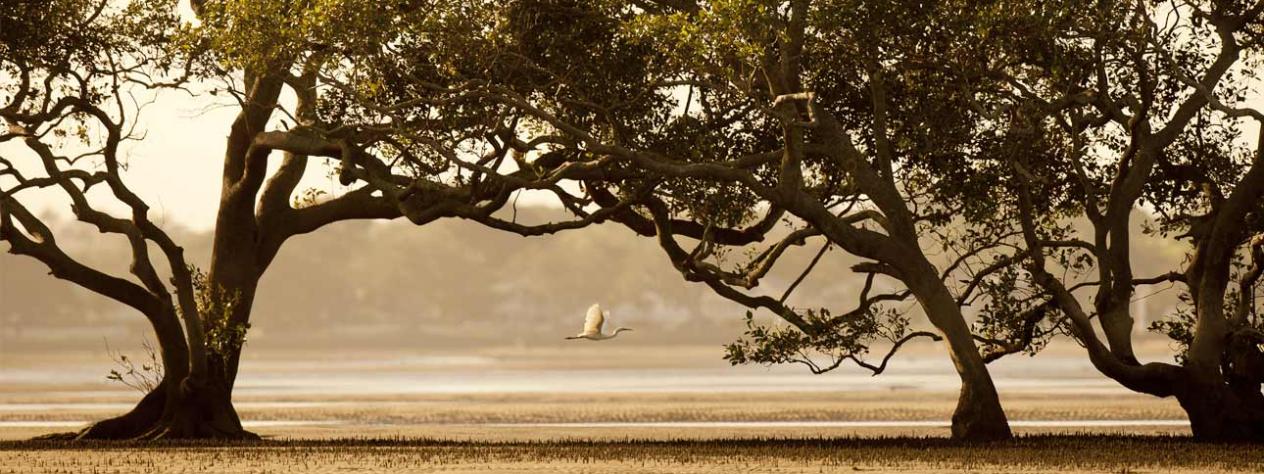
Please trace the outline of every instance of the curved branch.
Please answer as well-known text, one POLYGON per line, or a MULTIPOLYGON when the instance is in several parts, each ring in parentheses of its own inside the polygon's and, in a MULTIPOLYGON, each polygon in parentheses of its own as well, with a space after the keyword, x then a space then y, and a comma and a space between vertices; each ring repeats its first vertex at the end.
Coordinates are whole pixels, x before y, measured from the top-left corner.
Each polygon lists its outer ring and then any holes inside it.
POLYGON ((42 223, 24 206, 12 197, 0 198, 0 239, 10 243, 10 253, 32 257, 47 266, 55 277, 72 282, 87 289, 130 306, 150 318, 161 312, 162 306, 160 300, 139 285, 87 266, 65 254, 57 245, 55 237, 49 228, 42 223), (14 224, 15 220, 36 239, 29 238, 14 224))
POLYGON ((923 331, 918 331, 906 335, 897 341, 883 358, 880 364, 876 366, 865 362, 857 358, 853 355, 848 355, 857 365, 871 371, 874 376, 881 374, 886 368, 890 359, 893 357, 904 344, 914 339, 921 337, 927 337, 934 341, 942 341, 942 336, 931 332, 923 331))

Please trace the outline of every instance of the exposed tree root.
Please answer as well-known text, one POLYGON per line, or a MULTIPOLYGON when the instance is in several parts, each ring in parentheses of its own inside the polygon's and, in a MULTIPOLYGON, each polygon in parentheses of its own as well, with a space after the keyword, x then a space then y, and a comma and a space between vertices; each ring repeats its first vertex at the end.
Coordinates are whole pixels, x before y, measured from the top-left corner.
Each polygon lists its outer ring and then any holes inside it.
POLYGON ((259 436, 244 429, 226 394, 221 390, 186 390, 173 394, 166 381, 145 396, 130 412, 117 417, 99 421, 77 432, 56 433, 33 438, 39 440, 166 440, 189 439, 241 440, 259 440, 259 436))

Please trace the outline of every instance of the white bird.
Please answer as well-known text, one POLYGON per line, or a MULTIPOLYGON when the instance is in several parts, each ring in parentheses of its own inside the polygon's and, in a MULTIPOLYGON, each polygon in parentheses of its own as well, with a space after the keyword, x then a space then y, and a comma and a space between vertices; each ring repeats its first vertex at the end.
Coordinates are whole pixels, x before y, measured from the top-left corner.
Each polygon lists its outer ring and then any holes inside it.
POLYGON ((613 333, 607 334, 602 334, 602 328, 605 320, 609 313, 603 312, 598 304, 593 304, 587 311, 583 332, 575 336, 566 337, 567 340, 581 339, 585 339, 597 341, 602 340, 611 339, 617 336, 621 331, 632 331, 632 328, 619 327, 615 329, 613 333))

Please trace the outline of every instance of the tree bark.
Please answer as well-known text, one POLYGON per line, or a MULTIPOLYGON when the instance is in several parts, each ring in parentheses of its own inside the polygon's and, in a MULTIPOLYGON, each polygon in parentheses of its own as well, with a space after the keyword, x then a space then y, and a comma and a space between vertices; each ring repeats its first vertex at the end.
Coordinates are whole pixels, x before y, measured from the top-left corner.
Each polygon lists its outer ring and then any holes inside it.
MULTIPOLYGON (((1231 316, 1226 310, 1226 297, 1234 256, 1240 246, 1250 241, 1249 216, 1257 214, 1259 200, 1264 196, 1264 129, 1258 135, 1256 154, 1250 167, 1237 183, 1229 197, 1214 210, 1215 216, 1209 234, 1199 240, 1190 274, 1197 318, 1193 340, 1188 349, 1185 367, 1189 379, 1185 396, 1180 399, 1189 416, 1195 437, 1211 440, 1245 440, 1264 441, 1264 396, 1260 392, 1264 377, 1264 354, 1261 350, 1264 335, 1249 323, 1231 316)), ((1250 283, 1243 291, 1253 291, 1250 283)))
MULTIPOLYGON (((227 395, 231 396, 231 392, 234 386, 244 345, 244 340, 242 344, 231 348, 227 353, 210 355, 208 359, 208 376, 211 381, 227 390, 227 395)), ((257 289, 258 275, 256 277, 240 284, 234 283, 232 287, 224 283, 218 283, 214 276, 209 279, 214 284, 225 285, 220 288, 226 288, 235 295, 234 305, 228 316, 228 324, 236 326, 244 326, 249 324, 253 306, 253 300, 257 289)))
POLYGON ((161 439, 258 439, 258 436, 245 430, 232 404, 228 389, 215 381, 199 381, 186 377, 177 390, 173 390, 168 393, 166 406, 161 420, 139 438, 152 440, 161 439))
POLYGON ((986 365, 975 344, 970 330, 954 298, 944 285, 928 261, 923 267, 916 275, 906 275, 906 283, 925 311, 930 321, 943 335, 955 368, 961 380, 961 389, 957 405, 952 418, 952 437, 959 441, 982 442, 1008 439, 1013 437, 996 389, 986 365))
POLYGON ((178 384, 166 380, 149 393, 130 411, 123 415, 94 423, 81 431, 43 436, 37 439, 92 440, 126 440, 133 439, 148 440, 171 439, 258 439, 257 435, 244 430, 237 415, 228 398, 222 395, 216 387, 192 387, 187 379, 178 384))
POLYGON ((1228 383, 1216 374, 1210 374, 1199 372, 1190 372, 1185 392, 1177 398, 1189 419, 1193 436, 1197 439, 1208 441, 1264 441, 1264 400, 1258 382, 1253 387, 1228 383))
POLYGON ((120 416, 96 422, 78 432, 61 433, 40 437, 40 439, 96 440, 150 439, 257 439, 255 435, 244 430, 224 388, 213 381, 198 381, 189 374, 189 349, 176 314, 170 310, 149 317, 158 342, 159 350, 165 371, 159 384, 142 398, 132 410, 120 416))
POLYGON ((77 432, 56 433, 37 437, 34 439, 50 440, 122 440, 139 438, 158 424, 162 417, 166 405, 168 383, 164 380, 159 386, 145 395, 138 404, 125 414, 116 417, 98 421, 77 432))
POLYGON ((953 414, 951 430, 953 439, 971 442, 983 442, 1009 439, 1013 436, 1006 416, 1001 406, 996 389, 986 369, 981 370, 964 368, 954 352, 953 359, 962 381, 958 402, 953 414))

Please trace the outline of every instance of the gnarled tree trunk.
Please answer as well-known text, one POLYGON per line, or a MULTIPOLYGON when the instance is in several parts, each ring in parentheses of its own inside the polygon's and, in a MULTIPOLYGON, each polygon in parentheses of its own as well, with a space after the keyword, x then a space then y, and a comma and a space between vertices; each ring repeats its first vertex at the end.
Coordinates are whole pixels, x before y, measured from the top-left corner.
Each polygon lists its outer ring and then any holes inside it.
POLYGON ((952 418, 952 435, 954 439, 965 441, 991 441, 1009 439, 1012 435, 1007 418, 1000 403, 998 394, 986 365, 975 343, 971 332, 954 298, 944 285, 928 261, 923 264, 915 275, 906 275, 906 282, 926 313, 931 323, 942 333, 952 361, 961 381, 961 389, 957 405, 952 418))
POLYGON ((1264 441, 1264 402, 1261 398, 1258 386, 1254 391, 1236 389, 1230 385, 1216 381, 1217 377, 1191 375, 1190 383, 1186 387, 1187 392, 1177 398, 1189 418, 1191 430, 1195 438, 1208 441, 1264 441))
POLYGON ((121 416, 97 422, 79 432, 56 436, 62 438, 85 439, 202 439, 206 438, 225 439, 256 439, 255 435, 244 430, 225 388, 219 382, 192 375, 189 370, 189 348, 174 311, 151 318, 157 337, 165 372, 162 380, 153 390, 146 394, 132 410, 121 416))
POLYGON ((244 430, 232 404, 229 390, 215 381, 197 381, 191 378, 186 378, 177 389, 168 393, 167 402, 162 418, 151 430, 140 437, 146 439, 258 439, 257 435, 244 430))
POLYGON ((216 381, 200 380, 189 373, 189 348, 174 311, 164 311, 149 317, 157 339, 165 372, 159 384, 143 397, 132 410, 120 416, 96 422, 78 432, 54 434, 41 438, 50 439, 113 440, 136 439, 201 439, 205 438, 228 439, 253 439, 257 437, 243 429, 225 389, 216 381))
POLYGON ((1181 389, 1176 396, 1189 418, 1193 435, 1198 439, 1220 441, 1264 441, 1264 396, 1261 392, 1261 381, 1264 377, 1264 354, 1257 345, 1264 342, 1255 330, 1241 330, 1228 335, 1220 356, 1221 362, 1219 366, 1206 367, 1194 361, 1183 366, 1185 377, 1181 389))

